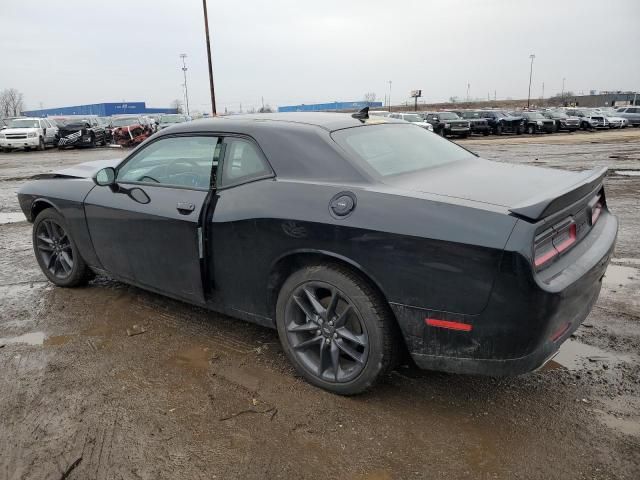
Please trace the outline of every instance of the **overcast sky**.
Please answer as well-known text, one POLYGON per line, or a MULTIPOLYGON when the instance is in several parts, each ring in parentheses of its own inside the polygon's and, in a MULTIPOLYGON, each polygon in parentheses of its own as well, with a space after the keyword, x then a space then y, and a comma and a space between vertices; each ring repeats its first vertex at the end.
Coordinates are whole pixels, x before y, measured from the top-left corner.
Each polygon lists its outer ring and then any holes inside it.
MULTIPOLYGON (((540 97, 544 81, 546 96, 561 92, 563 77, 567 77, 565 90, 640 90, 640 1, 567 0, 505 1, 306 0, 302 1, 208 0, 218 110, 258 107, 263 99, 272 106, 302 103, 361 100, 366 92, 375 92, 382 101, 392 79, 392 102, 405 102, 411 89, 422 89, 425 101, 441 101, 453 96, 465 98, 469 82, 471 97, 504 97, 527 98, 530 54, 535 54, 531 97, 540 97)), ((180 53, 187 53, 190 108, 205 111, 210 107, 201 0, 35 0, 0 2, 0 88, 15 87, 24 93, 27 108, 50 107, 116 101, 146 101, 148 106, 167 107, 175 98, 183 98, 180 53)))

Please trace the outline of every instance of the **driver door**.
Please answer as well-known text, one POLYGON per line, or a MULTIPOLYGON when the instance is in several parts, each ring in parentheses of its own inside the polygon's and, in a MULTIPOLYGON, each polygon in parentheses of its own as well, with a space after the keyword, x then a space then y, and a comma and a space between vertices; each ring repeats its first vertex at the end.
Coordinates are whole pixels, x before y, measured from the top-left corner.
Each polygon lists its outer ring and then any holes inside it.
POLYGON ((138 151, 117 168, 116 185, 111 187, 95 186, 85 200, 85 211, 88 227, 96 254, 103 268, 115 277, 137 285, 200 304, 205 302, 201 270, 203 253, 202 220, 217 168, 220 138, 209 135, 162 137, 138 151))

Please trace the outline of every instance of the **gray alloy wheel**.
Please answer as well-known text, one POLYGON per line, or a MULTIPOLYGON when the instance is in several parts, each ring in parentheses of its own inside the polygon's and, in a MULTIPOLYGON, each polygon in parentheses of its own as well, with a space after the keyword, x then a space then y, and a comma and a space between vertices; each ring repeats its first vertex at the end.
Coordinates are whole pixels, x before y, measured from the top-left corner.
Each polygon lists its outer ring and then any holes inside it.
POLYGON ((69 234, 63 217, 53 209, 49 208, 42 211, 36 218, 33 228, 33 245, 37 261, 46 277, 54 284, 65 287, 71 287, 86 283, 91 276, 91 272, 79 254, 73 240, 69 234))
POLYGON ((313 384, 335 393, 349 395, 360 393, 371 387, 382 373, 389 371, 395 364, 398 355, 399 343, 397 328, 388 308, 373 289, 356 274, 339 266, 331 265, 313 265, 295 272, 286 280, 280 292, 276 308, 276 320, 279 336, 285 352, 300 374, 313 384))

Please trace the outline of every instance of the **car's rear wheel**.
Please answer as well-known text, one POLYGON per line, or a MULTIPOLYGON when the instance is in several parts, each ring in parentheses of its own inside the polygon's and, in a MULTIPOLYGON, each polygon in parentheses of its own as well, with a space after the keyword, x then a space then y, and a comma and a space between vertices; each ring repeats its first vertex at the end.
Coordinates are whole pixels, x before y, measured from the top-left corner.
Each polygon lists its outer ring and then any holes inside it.
POLYGON ((33 225, 33 247, 39 266, 47 278, 53 283, 62 287, 72 287, 87 283, 92 273, 80 255, 74 242, 68 232, 68 228, 62 216, 52 208, 48 208, 39 213, 33 225))
POLYGON ((310 383, 337 394, 350 395, 361 393, 371 387, 382 374, 387 372, 395 366, 400 344, 396 326, 388 307, 368 283, 349 270, 331 264, 321 264, 306 267, 293 273, 284 283, 279 294, 276 307, 276 320, 279 336, 285 352, 297 371, 310 383))

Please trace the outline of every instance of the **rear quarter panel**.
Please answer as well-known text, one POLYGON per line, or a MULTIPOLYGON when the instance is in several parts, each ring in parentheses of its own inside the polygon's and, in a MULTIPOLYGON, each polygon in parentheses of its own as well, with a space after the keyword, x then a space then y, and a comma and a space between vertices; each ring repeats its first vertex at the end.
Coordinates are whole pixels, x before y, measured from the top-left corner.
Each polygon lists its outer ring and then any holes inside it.
POLYGON ((263 180, 219 192, 213 218, 212 235, 212 262, 214 289, 222 296, 219 300, 232 307, 270 317, 269 299, 264 295, 271 270, 280 259, 298 252, 319 252, 345 260, 360 269, 378 285, 389 302, 468 314, 478 314, 486 305, 505 244, 516 221, 513 217, 500 213, 437 201, 369 190, 362 187, 347 188, 343 186, 276 180, 263 180), (351 215, 342 219, 335 219, 329 212, 329 200, 340 191, 351 191, 357 196, 357 206, 351 215))

